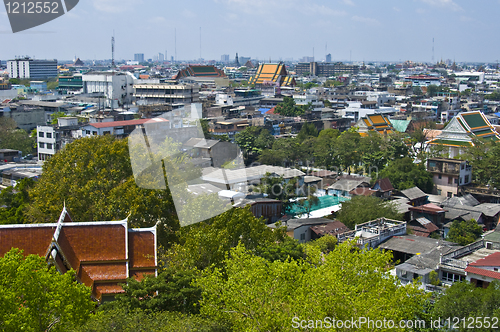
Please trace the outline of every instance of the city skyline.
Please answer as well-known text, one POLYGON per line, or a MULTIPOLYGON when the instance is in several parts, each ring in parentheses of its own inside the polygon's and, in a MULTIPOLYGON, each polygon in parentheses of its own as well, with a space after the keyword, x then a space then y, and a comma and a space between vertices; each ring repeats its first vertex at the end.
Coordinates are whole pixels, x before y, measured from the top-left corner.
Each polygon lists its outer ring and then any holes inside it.
POLYGON ((321 62, 330 53, 333 61, 404 61, 435 62, 448 59, 459 62, 498 62, 500 47, 490 38, 500 25, 495 15, 500 7, 500 1, 474 2, 455 0, 416 0, 404 2, 391 0, 375 2, 364 0, 340 0, 327 2, 319 0, 252 0, 222 0, 174 2, 154 2, 150 0, 83 0, 70 12, 57 19, 28 31, 12 34, 4 6, 0 11, 0 39, 5 47, 0 48, 0 59, 7 60, 19 56, 29 56, 44 59, 70 60, 76 57, 85 60, 111 59, 111 36, 115 37, 115 59, 133 60, 136 53, 144 53, 145 59, 152 59, 159 53, 165 53, 165 59, 194 60, 201 58, 219 61, 222 54, 229 54, 231 61, 237 55, 263 61, 298 59, 307 56, 321 62))

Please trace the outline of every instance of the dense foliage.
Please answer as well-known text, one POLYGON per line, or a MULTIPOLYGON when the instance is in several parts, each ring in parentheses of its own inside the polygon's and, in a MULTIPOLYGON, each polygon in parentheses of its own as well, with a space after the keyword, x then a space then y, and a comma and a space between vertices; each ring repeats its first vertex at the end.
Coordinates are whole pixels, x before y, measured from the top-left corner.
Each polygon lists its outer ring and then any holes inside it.
POLYGON ((52 267, 48 268, 45 259, 36 255, 23 256, 22 252, 17 249, 13 249, 0 258, 0 330, 8 332, 27 331, 39 332, 48 331, 67 331, 72 327, 78 326, 88 319, 95 305, 90 297, 91 289, 76 282, 74 270, 62 275, 52 267))
POLYGON ((354 229, 355 225, 377 219, 383 217, 396 220, 402 220, 402 215, 397 210, 395 206, 388 202, 376 197, 370 196, 355 196, 350 200, 342 203, 342 208, 337 214, 336 218, 351 229, 354 229))
POLYGON ((169 190, 152 190, 140 188, 136 185, 131 166, 127 141, 117 139, 110 135, 80 139, 67 146, 44 164, 43 169, 43 175, 33 188, 29 191, 31 202, 28 208, 26 217, 29 222, 56 222, 65 203, 74 221, 122 220, 127 218, 133 227, 151 227, 158 223, 158 233, 160 241, 164 246, 168 246, 175 237, 175 231, 179 228, 179 224, 170 192, 169 190))
POLYGON ((481 226, 472 218, 471 220, 465 221, 454 220, 452 224, 448 233, 448 240, 463 246, 467 245, 474 242, 480 238, 483 231, 481 226))
POLYGON ((36 139, 32 137, 24 130, 18 129, 15 121, 11 118, 4 116, 0 118, 0 149, 12 149, 22 151, 22 155, 32 154, 36 139))
MULTIPOLYGON (((391 254, 373 250, 358 251, 351 243, 344 243, 329 253, 322 255, 317 251, 311 250, 306 260, 269 261, 251 254, 241 245, 232 250, 224 270, 216 269, 206 270, 196 284, 203 289, 203 298, 201 302, 201 313, 218 322, 230 322, 235 331, 293 331, 293 318, 301 320, 322 320, 326 317, 333 317, 338 320, 349 320, 353 317, 364 317, 374 319, 392 319, 396 321, 414 318, 422 309, 425 295, 413 285, 401 286, 395 277, 385 273, 390 265, 391 254)), ((365 326, 355 329, 359 331, 372 331, 365 326)))

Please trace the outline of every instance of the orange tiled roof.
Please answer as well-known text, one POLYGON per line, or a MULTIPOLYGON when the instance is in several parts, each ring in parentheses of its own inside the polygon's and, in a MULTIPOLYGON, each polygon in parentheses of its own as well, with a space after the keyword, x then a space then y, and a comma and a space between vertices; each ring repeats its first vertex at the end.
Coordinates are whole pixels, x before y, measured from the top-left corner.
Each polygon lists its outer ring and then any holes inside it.
POLYGON ((0 257, 13 248, 22 249, 25 255, 35 254, 46 258, 49 264, 53 264, 62 274, 70 269, 74 269, 80 282, 92 288, 92 294, 97 300, 101 300, 103 294, 116 294, 123 291, 119 284, 125 282, 128 277, 134 277, 140 280, 146 274, 155 274, 157 266, 156 251, 156 228, 140 229, 128 229, 128 220, 105 222, 73 222, 64 207, 58 222, 53 224, 5 225, 0 225, 0 257))

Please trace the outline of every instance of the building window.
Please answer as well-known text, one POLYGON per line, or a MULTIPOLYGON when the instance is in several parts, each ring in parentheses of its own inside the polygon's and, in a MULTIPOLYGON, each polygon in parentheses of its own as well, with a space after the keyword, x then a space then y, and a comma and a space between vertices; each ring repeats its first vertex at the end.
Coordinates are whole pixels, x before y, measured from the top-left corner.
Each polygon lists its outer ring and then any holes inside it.
POLYGON ((44 132, 39 132, 39 137, 44 137, 44 132))
POLYGON ((467 183, 469 182, 469 175, 465 175, 465 179, 464 182, 467 183))
POLYGON ((39 148, 45 148, 45 143, 41 142, 39 144, 39 148))
POLYGON ((302 233, 300 236, 300 240, 303 241, 305 240, 305 233, 302 233))
POLYGON ((52 149, 52 144, 51 143, 47 143, 47 149, 52 149))
POLYGON ((448 177, 448 184, 452 184, 453 180, 453 178, 452 177, 448 177))
POLYGON ((453 194, 452 192, 447 192, 447 197, 450 198, 454 195, 453 194))
POLYGON ((440 173, 438 176, 438 179, 442 179, 442 175, 440 173))
POLYGON ((46 135, 47 138, 52 138, 52 133, 49 133, 49 131, 46 135))
POLYGON ((456 282, 464 281, 465 280, 465 276, 460 275, 443 271, 442 274, 442 279, 443 281, 456 282))
POLYGON ((458 178, 455 178, 454 181, 455 184, 458 184, 458 178))
POLYGON ((437 195, 441 195, 442 194, 442 190, 441 189, 437 189, 437 195))

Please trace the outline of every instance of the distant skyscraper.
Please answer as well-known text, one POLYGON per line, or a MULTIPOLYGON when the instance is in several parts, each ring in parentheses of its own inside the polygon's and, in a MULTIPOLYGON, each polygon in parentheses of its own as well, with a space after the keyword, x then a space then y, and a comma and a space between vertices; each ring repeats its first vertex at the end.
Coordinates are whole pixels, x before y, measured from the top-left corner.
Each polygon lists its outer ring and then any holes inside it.
POLYGON ((163 53, 159 53, 157 54, 153 57, 153 61, 158 62, 163 62, 164 60, 164 55, 163 53))
POLYGON ((143 62, 144 62, 144 54, 142 53, 137 53, 139 54, 134 54, 134 61, 143 62))
POLYGON ((240 65, 238 55, 238 53, 236 53, 235 62, 235 66, 239 67, 240 65))
POLYGON ((327 54, 326 57, 326 62, 329 63, 330 63, 332 58, 331 55, 332 54, 327 54))
POLYGON ((229 61, 229 54, 224 54, 222 55, 221 56, 221 62, 226 63, 230 62, 229 61))

